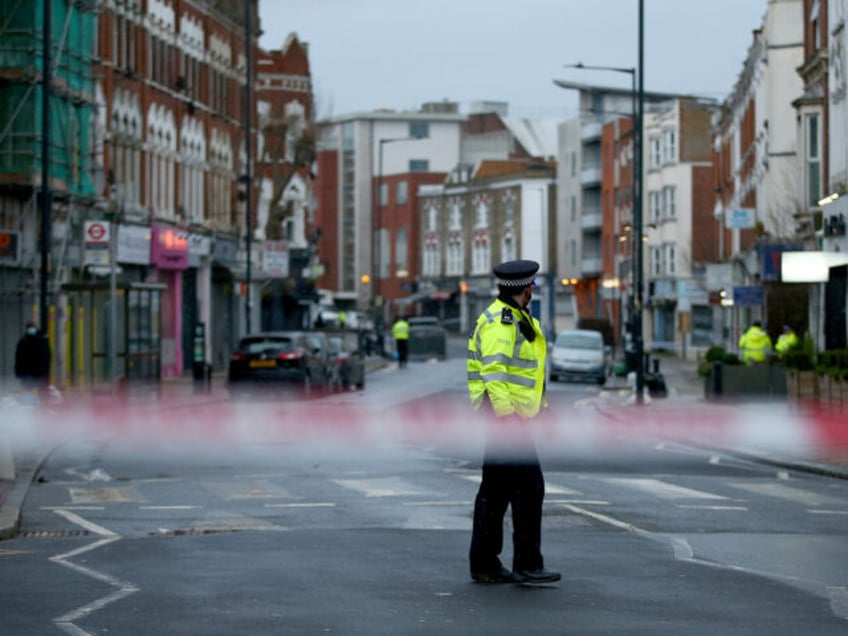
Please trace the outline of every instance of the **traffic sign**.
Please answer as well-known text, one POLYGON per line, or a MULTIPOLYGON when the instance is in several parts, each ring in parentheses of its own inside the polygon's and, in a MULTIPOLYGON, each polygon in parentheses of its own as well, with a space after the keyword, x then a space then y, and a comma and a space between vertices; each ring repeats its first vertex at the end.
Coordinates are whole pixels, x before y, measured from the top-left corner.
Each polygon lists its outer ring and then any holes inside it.
POLYGON ((111 232, 111 224, 103 221, 86 221, 84 224, 84 261, 86 265, 99 266, 106 266, 110 265, 110 255, 109 251, 111 232))

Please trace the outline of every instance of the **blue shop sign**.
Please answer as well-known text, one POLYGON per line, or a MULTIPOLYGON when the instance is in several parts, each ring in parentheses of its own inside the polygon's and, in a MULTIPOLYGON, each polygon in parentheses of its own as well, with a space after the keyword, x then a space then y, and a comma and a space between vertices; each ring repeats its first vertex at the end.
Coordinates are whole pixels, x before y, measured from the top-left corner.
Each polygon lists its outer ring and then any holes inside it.
POLYGON ((749 307, 762 306, 764 301, 764 290, 762 286, 737 286, 733 288, 733 301, 735 306, 749 307))

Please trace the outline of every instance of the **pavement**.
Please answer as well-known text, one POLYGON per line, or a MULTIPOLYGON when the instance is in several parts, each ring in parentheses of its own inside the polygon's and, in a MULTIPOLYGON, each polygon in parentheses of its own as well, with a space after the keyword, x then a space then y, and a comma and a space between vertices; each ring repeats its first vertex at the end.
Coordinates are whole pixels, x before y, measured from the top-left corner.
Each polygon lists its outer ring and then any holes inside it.
MULTIPOLYGON (((630 418, 635 413, 658 419, 664 414, 679 418, 681 413, 692 413, 706 409, 733 424, 752 418, 751 406, 733 402, 719 403, 704 398, 704 379, 697 375, 697 363, 669 355, 655 357, 667 388, 667 397, 652 397, 646 393, 640 405, 636 399, 631 378, 612 377, 599 392, 595 403, 598 409, 613 417, 630 418)), ((760 445, 750 439, 717 445, 715 440, 690 440, 746 459, 792 470, 803 471, 840 479, 848 479, 848 417, 844 412, 827 414, 801 412, 784 402, 779 408, 791 421, 823 428, 834 441, 829 445, 821 445, 821 436, 804 434, 792 436, 792 447, 760 445)), ((23 450, 9 450, 7 441, 0 437, 0 540, 15 536, 19 528, 21 510, 30 486, 52 450, 50 445, 30 447, 23 450)), ((229 400, 224 374, 214 374, 210 386, 196 385, 190 377, 163 378, 158 400, 166 407, 189 408, 193 405, 229 400)), ((370 372, 390 364, 387 360, 374 356, 367 359, 366 368, 370 372)), ((0 409, 7 408, 8 404, 0 404, 0 409)))

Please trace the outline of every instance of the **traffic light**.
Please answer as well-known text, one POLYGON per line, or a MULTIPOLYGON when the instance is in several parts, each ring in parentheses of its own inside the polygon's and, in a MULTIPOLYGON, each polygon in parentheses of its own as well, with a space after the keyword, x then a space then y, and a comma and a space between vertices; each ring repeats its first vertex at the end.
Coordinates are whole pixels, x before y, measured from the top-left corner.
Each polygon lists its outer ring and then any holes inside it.
POLYGON ((460 281, 459 286, 461 294, 465 295, 468 291, 468 284, 467 282, 463 280, 464 281, 460 281))
POLYGON ((361 284, 366 285, 370 284, 370 277, 368 274, 365 274, 361 275, 360 280, 361 284))

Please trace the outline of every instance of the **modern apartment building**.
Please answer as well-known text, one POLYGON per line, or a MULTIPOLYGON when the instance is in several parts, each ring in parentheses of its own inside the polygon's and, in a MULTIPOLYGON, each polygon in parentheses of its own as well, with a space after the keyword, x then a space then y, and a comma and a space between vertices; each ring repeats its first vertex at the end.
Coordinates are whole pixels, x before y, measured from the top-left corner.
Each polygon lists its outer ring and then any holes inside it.
MULTIPOLYGON (((398 226, 390 222, 386 206, 392 201, 393 210, 397 210, 398 201, 411 200, 416 194, 409 186, 421 183, 422 175, 435 173, 443 176, 459 164, 462 126, 467 116, 458 113, 456 103, 424 104, 418 112, 375 111, 341 116, 318 124, 317 153, 318 160, 316 226, 322 230, 318 245, 323 274, 318 281, 319 287, 352 296, 361 309, 384 305, 385 294, 396 287, 386 279, 397 277, 397 270, 391 271, 392 259, 398 255, 398 226)), ((408 243, 413 235, 411 230, 407 236, 407 256, 413 252, 408 243)))

